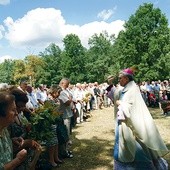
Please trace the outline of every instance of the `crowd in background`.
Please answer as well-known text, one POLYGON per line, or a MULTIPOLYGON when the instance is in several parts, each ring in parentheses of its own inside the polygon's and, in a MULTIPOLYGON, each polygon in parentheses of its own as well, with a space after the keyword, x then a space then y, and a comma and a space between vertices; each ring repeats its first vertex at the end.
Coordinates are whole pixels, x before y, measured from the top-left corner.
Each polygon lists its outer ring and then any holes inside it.
MULTIPOLYGON (((16 114, 14 120, 8 127, 8 131, 10 131, 10 137, 12 140, 17 138, 27 140, 32 144, 29 148, 25 148, 31 152, 26 154, 32 154, 32 148, 37 149, 34 153, 35 158, 33 167, 38 169, 37 165, 40 160, 41 156, 41 149, 36 148, 40 148, 41 143, 39 143, 30 139, 27 139, 26 134, 30 127, 26 127, 26 131, 23 130, 23 121, 27 120, 29 123, 31 114, 38 108, 44 105, 45 102, 50 100, 56 103, 56 102, 60 103, 61 120, 60 123, 52 124, 50 129, 54 134, 53 138, 45 144, 47 148, 46 153, 47 151, 47 161, 51 167, 57 167, 64 162, 63 159, 66 158, 73 158, 73 154, 71 150, 72 141, 71 140, 71 136, 72 128, 77 124, 83 123, 90 115, 91 111, 108 107, 113 106, 113 102, 108 96, 108 89, 109 85, 107 81, 107 83, 98 84, 98 82, 90 83, 78 83, 75 85, 70 84, 69 79, 63 78, 58 85, 52 85, 51 87, 47 87, 41 84, 36 88, 29 85, 27 81, 21 81, 19 86, 13 88, 9 85, 5 83, 1 83, 0 86, 1 95, 7 92, 15 97, 15 101, 17 109, 16 114), (67 133, 65 136, 67 139, 61 142, 57 133, 57 127, 61 127, 60 126, 65 125, 67 133)), ((163 114, 167 114, 170 110, 170 108, 162 108, 162 104, 168 102, 170 99, 170 81, 168 80, 161 81, 143 82, 139 84, 142 96, 147 106, 152 107, 159 107, 163 110, 163 114)), ((10 162, 9 158, 5 160, 3 157, 4 162, 0 163, 0 168, 5 166, 6 163, 10 162)), ((18 167, 23 164, 26 159, 24 154, 22 161, 19 163, 13 163, 18 167)), ((17 155, 21 150, 22 146, 19 150, 15 151, 14 155, 17 155)), ((0 144, 0 149, 4 148, 3 141, 0 144)), ((118 84, 113 87, 118 88, 121 86, 118 84)), ((5 156, 2 153, 0 157, 5 156)), ((4 117, 1 115, 0 113, 0 117, 4 117)), ((4 101, 0 101, 2 103, 4 101)))
POLYGON ((150 81, 144 82, 143 82, 140 84, 139 84, 142 96, 144 100, 147 105, 147 106, 152 107, 160 107, 162 114, 168 114, 166 113, 170 111, 168 104, 170 100, 170 79, 169 81, 167 80, 162 81, 158 80, 160 81, 156 81, 148 82, 150 81), (167 107, 166 105, 167 103, 167 107))

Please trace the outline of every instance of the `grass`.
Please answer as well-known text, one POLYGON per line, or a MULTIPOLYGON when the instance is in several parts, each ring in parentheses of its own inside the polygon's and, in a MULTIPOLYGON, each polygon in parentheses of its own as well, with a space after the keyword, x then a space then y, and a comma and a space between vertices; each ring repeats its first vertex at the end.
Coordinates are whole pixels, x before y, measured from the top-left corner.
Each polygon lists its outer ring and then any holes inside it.
MULTIPOLYGON (((65 159, 65 163, 61 167, 56 169, 63 170, 113 170, 113 159, 112 155, 114 142, 114 124, 113 111, 113 107, 105 108, 101 110, 96 110, 92 112, 92 117, 85 122, 81 124, 77 124, 73 130, 72 137, 73 144, 71 149, 72 149, 74 154, 74 158, 69 159, 65 159)), ((170 149, 170 116, 166 117, 160 114, 160 110, 156 108, 157 109, 149 109, 152 115, 160 133, 168 148, 170 149)), ((170 153, 165 157, 170 165, 170 153)))

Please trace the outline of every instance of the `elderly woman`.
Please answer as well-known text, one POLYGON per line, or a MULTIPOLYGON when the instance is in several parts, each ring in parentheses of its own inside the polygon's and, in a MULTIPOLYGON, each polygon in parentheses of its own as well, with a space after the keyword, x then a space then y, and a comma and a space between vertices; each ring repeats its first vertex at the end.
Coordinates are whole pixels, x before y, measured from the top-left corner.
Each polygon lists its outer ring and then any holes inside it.
POLYGON ((116 135, 114 151, 114 160, 115 158, 114 169, 117 170, 139 170, 137 169, 144 170, 148 169, 153 170, 157 169, 162 170, 168 170, 167 163, 162 157, 169 152, 163 141, 158 131, 147 107, 141 95, 139 88, 134 81, 134 77, 133 70, 128 68, 121 71, 119 75, 119 79, 120 85, 124 87, 121 94, 120 99, 116 101, 119 110, 117 114, 116 129, 116 135))
POLYGON ((19 139, 22 141, 22 145, 18 145, 18 143, 14 141, 13 147, 14 149, 14 154, 16 154, 16 156, 21 149, 22 148, 26 148, 28 152, 28 155, 26 160, 20 167, 20 169, 30 169, 28 170, 34 169, 37 161, 41 152, 41 146, 35 141, 31 139, 27 139, 27 130, 29 126, 25 126, 23 120, 26 121, 26 119, 23 114, 24 111, 28 111, 26 108, 26 104, 28 101, 27 94, 16 87, 15 86, 8 89, 9 93, 15 97, 15 101, 17 113, 19 113, 15 116, 14 120, 15 119, 8 127, 8 131, 10 132, 10 137, 14 139, 19 139), (31 163, 30 160, 30 156, 31 158, 31 163))
POLYGON ((30 113, 26 107, 26 103, 28 102, 28 98, 26 93, 14 86, 9 89, 9 91, 10 93, 15 96, 15 101, 16 107, 18 114, 15 118, 15 121, 10 125, 8 129, 10 130, 10 133, 11 137, 21 137, 26 138, 27 132, 27 126, 28 122, 25 116, 23 115, 26 113, 30 114, 30 113))
MULTIPOLYGON (((27 154, 27 151, 24 149, 20 150, 17 154, 15 158, 13 158, 13 150, 12 141, 9 135, 7 128, 14 120, 18 113, 17 112, 16 106, 15 103, 15 97, 12 95, 6 92, 0 92, 0 169, 9 170, 11 170, 15 168, 21 164, 25 159, 27 154)), ((19 145, 22 145, 23 141, 21 140, 15 140, 16 143, 17 141, 19 145)))

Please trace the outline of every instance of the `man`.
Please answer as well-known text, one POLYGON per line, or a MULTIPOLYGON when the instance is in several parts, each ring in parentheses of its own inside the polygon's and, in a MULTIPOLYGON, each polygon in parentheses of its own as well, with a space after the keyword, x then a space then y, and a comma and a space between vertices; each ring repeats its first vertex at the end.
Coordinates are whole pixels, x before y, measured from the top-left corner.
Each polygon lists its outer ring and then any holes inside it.
POLYGON ((94 84, 95 88, 94 86, 94 91, 95 101, 96 109, 99 109, 97 108, 101 109, 102 104, 101 99, 102 95, 101 97, 101 90, 100 90, 98 82, 95 82, 94 84))
POLYGON ((39 88, 36 94, 37 99, 40 105, 44 105, 44 102, 48 99, 46 89, 45 91, 44 86, 45 85, 41 84, 40 83, 39 88))
MULTIPOLYGON (((30 120, 30 116, 32 111, 33 111, 31 107, 30 106, 31 104, 29 100, 28 101, 26 104, 26 106, 24 110, 22 111, 25 117, 29 120, 30 120)), ((20 83, 20 86, 19 84, 18 89, 25 93, 26 94, 28 94, 27 89, 28 84, 26 80, 22 80, 20 83)))
POLYGON ((83 122, 83 92, 81 86, 80 82, 79 84, 78 82, 76 85, 76 88, 74 92, 74 96, 76 101, 76 107, 78 111, 77 123, 79 123, 83 122))
POLYGON ((18 87, 20 90, 26 93, 27 93, 26 88, 27 90, 27 84, 28 84, 26 80, 22 80, 20 83, 20 85, 18 87))
POLYGON ((121 92, 122 88, 119 84, 116 86, 113 85, 113 81, 115 77, 113 75, 109 75, 111 76, 108 76, 107 80, 109 85, 106 89, 108 98, 111 98, 109 99, 113 102, 114 106, 114 117, 116 120, 116 115, 118 111, 118 109, 116 103, 116 102, 120 97, 121 92))
MULTIPOLYGON (((68 87, 70 82, 68 78, 63 78, 60 82, 59 84, 62 89, 61 93, 60 91, 59 99, 61 103, 61 109, 63 113, 63 116, 62 117, 64 121, 65 126, 66 125, 68 133, 69 138, 70 137, 71 127, 71 117, 73 116, 72 107, 73 106, 72 103, 73 102, 72 99, 73 97, 71 93, 69 92, 68 87)), ((68 148, 69 150, 69 146, 71 143, 70 139, 66 145, 66 153, 63 154, 65 154, 64 157, 72 158, 73 156, 74 155, 70 154, 68 148)))
POLYGON ((114 77, 115 76, 111 75, 107 77, 107 81, 109 86, 106 88, 107 96, 107 97, 111 99, 112 103, 113 102, 114 92, 115 88, 113 84, 114 77))
POLYGON ((114 157, 115 160, 114 167, 115 170, 123 169, 138 170, 138 169, 143 170, 149 169, 150 170, 160 169, 168 170, 167 163, 161 156, 162 156, 169 152, 163 141, 156 127, 154 122, 144 101, 141 95, 139 88, 134 81, 134 75, 133 70, 128 68, 121 71, 119 75, 119 79, 120 85, 124 87, 121 94, 120 99, 116 101, 117 107, 118 105, 119 111, 117 117, 115 138, 114 157))
POLYGON ((39 104, 33 92, 32 86, 28 85, 26 91, 27 89, 27 96, 29 100, 28 101, 27 108, 33 110, 39 107, 39 104))

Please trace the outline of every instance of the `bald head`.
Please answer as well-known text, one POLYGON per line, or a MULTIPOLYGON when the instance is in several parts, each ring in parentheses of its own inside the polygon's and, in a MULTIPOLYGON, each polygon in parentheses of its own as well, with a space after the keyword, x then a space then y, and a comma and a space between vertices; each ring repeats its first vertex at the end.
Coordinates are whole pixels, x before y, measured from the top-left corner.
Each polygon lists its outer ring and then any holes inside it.
POLYGON ((64 89, 68 88, 70 81, 68 78, 63 78, 60 82, 59 84, 61 88, 62 87, 64 89))

